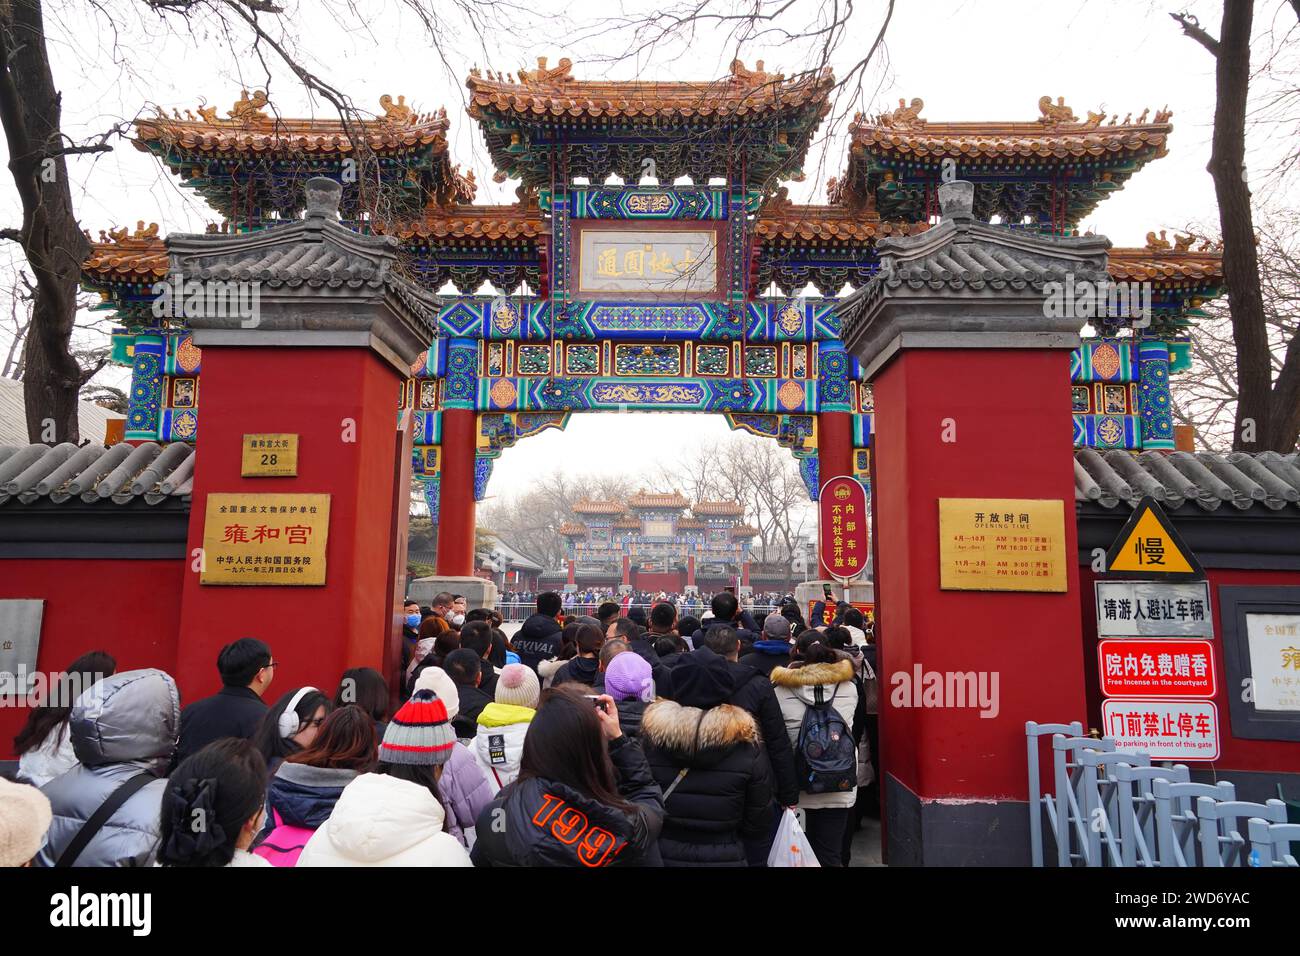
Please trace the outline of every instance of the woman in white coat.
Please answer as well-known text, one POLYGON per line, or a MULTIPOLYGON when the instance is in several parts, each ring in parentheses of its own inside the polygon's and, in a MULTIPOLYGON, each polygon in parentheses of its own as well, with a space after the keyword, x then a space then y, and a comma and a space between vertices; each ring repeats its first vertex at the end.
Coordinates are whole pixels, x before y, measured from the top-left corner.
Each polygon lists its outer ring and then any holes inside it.
POLYGON ((398 710, 386 728, 375 771, 358 777, 344 789, 330 816, 309 840, 297 862, 299 867, 345 866, 366 867, 407 866, 472 866, 467 851, 445 828, 446 813, 438 797, 438 778, 457 744, 443 704, 431 690, 420 690, 398 710))
POLYGON ((857 695, 853 664, 821 641, 822 635, 813 629, 801 633, 791 653, 790 667, 775 667, 770 675, 801 775, 798 807, 804 811, 804 831, 822 867, 846 865, 842 853, 843 838, 856 797, 856 752, 852 734, 857 695), (849 734, 842 755, 852 763, 846 769, 843 788, 826 790, 824 782, 814 783, 809 779, 799 740, 806 713, 818 703, 828 704, 849 734))

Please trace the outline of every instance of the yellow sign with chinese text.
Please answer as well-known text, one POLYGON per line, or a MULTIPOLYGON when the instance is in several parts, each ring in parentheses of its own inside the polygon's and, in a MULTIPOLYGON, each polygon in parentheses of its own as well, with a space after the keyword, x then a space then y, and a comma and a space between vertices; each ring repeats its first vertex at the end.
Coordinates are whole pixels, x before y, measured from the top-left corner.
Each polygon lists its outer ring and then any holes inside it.
POLYGON ((330 494, 271 494, 215 493, 208 496, 206 504, 200 584, 237 585, 321 586, 326 583, 326 549, 329 526, 330 494))
POLYGON ((1067 555, 1063 501, 1056 499, 1003 499, 967 498, 959 499, 939 499, 939 528, 940 588, 947 590, 975 590, 1065 592, 1067 588, 1067 555))
POLYGON ((241 477, 297 476, 298 448, 299 435, 295 434, 244 434, 242 444, 241 477))
POLYGON ((1112 547, 1105 570, 1109 573, 1140 574, 1148 577, 1161 576, 1192 577, 1203 576, 1203 570, 1176 533, 1162 509, 1152 500, 1144 498, 1112 547))

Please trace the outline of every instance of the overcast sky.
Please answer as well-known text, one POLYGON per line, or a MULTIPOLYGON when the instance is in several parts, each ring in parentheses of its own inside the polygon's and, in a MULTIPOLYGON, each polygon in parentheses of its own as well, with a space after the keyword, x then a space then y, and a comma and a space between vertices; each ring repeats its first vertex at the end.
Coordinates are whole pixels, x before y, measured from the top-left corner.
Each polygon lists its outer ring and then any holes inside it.
MULTIPOLYGON (((1173 109, 1170 154, 1138 174, 1083 224, 1120 245, 1142 245, 1147 231, 1217 223, 1211 179, 1206 172, 1213 112, 1213 60, 1168 18, 1168 5, 1137 0, 900 0, 887 37, 886 55, 869 75, 862 103, 839 103, 839 112, 878 111, 919 95, 925 102, 922 117, 935 120, 1034 120, 1040 95, 1063 96, 1076 113, 1173 109)), ((594 16, 664 9, 672 0, 597 4, 530 0, 508 29, 493 29, 487 55, 463 29, 446 50, 452 76, 432 51, 420 25, 396 0, 357 0, 366 28, 344 31, 339 21, 357 24, 340 3, 306 0, 295 8, 299 43, 317 74, 351 95, 360 108, 377 111, 380 94, 403 94, 416 109, 448 108, 453 159, 476 171, 480 202, 513 202, 515 183, 496 185, 478 130, 464 114, 464 78, 471 65, 513 71, 546 55, 552 64, 569 55, 577 78, 709 79, 724 75, 735 51, 717 36, 702 32, 689 48, 662 49, 638 62, 602 62, 628 46, 594 16)), ((193 36, 164 28, 136 2, 108 0, 107 9, 123 11, 112 28, 83 4, 69 4, 71 20, 48 13, 57 84, 63 90, 64 128, 74 137, 94 134, 152 104, 193 109, 202 98, 224 115, 244 87, 264 88, 266 72, 252 56, 234 57, 213 25, 200 25, 193 36)), ((660 415, 575 415, 566 433, 549 432, 506 452, 498 464, 488 493, 507 496, 562 459, 595 470, 627 470, 640 456, 719 439, 728 433, 720 416, 660 415)), ((81 223, 92 232, 141 220, 161 223, 162 232, 197 231, 218 218, 147 154, 121 140, 110 155, 72 158, 71 171, 81 223)), ((844 167, 844 123, 822 129, 806 166, 807 182, 789 184, 792 200, 824 202, 824 181, 844 167)), ((277 67, 269 95, 281 116, 334 115, 328 103, 313 103, 290 75, 277 67)), ((858 2, 850 41, 834 55, 840 72, 865 52, 878 28, 884 3, 858 2)), ((743 50, 747 66, 762 58, 768 71, 794 72, 806 64, 808 46, 743 50)), ((1255 133, 1248 159, 1253 171, 1267 168, 1280 152, 1284 132, 1255 133)), ((1218 2, 1174 4, 1188 9, 1217 34, 1218 2)), ((1264 24, 1283 3, 1259 3, 1256 24, 1264 24)), ((19 206, 10 186, 0 196, 10 220, 19 206)), ((16 260, 11 242, 0 253, 0 263, 16 260)), ((120 369, 108 380, 121 386, 130 376, 120 369)), ((815 0, 802 0, 794 9, 817 7, 815 0)))

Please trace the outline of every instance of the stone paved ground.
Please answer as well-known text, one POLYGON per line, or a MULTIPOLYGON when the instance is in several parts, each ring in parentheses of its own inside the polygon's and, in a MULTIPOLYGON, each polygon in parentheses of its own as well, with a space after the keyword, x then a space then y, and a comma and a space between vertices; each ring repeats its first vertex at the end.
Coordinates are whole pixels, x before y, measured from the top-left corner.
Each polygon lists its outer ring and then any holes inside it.
POLYGON ((856 834, 852 843, 850 865, 854 867, 877 866, 883 866, 881 855, 881 826, 879 820, 864 819, 861 827, 856 834))

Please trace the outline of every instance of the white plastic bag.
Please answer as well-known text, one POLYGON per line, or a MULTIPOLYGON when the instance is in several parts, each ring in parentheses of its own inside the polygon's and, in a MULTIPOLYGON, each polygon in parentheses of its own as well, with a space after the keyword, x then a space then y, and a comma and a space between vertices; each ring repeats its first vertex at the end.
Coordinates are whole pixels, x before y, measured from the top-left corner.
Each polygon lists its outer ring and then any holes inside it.
POLYGON ((767 861, 768 867, 819 867, 820 865, 794 811, 786 808, 783 815, 767 861))

